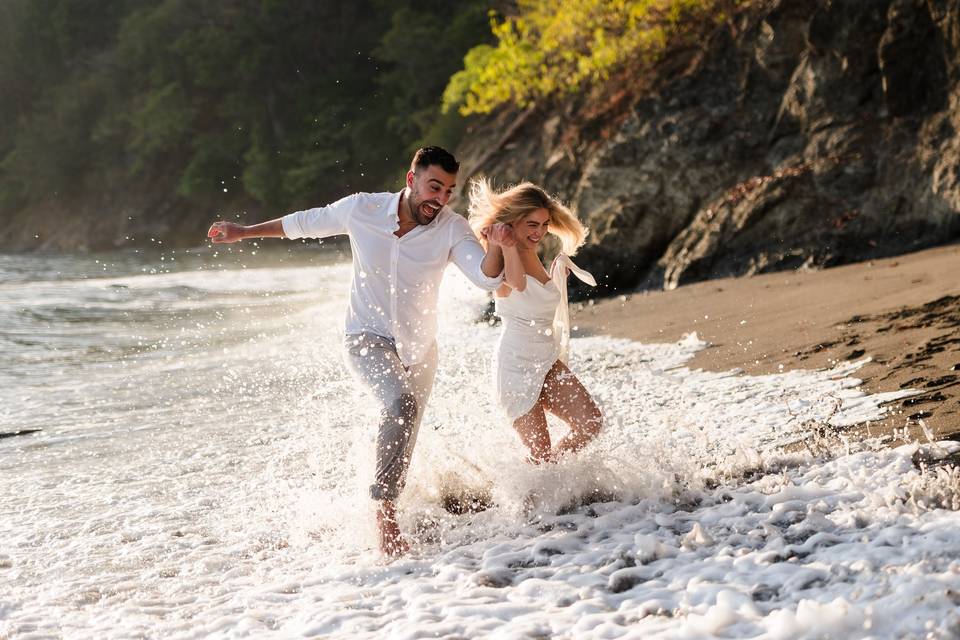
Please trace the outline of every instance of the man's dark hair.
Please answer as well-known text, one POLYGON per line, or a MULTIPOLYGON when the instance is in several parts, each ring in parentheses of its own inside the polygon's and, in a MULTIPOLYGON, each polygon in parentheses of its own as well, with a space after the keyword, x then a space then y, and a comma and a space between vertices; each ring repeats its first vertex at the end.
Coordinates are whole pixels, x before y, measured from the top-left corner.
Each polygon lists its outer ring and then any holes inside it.
POLYGON ((419 169, 425 169, 436 164, 448 173, 455 174, 458 172, 460 164, 451 153, 440 147, 436 146, 429 146, 418 149, 413 158, 411 165, 411 169, 415 172, 419 169))

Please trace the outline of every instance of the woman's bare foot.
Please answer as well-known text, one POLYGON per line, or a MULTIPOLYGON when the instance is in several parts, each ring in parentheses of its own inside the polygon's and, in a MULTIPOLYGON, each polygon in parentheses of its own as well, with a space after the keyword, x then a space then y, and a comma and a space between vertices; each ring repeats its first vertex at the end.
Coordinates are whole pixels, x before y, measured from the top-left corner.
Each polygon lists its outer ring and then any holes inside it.
POLYGON ((401 556, 407 553, 410 547, 402 535, 396 519, 395 507, 392 502, 383 501, 377 512, 377 521, 381 554, 393 558, 401 556))

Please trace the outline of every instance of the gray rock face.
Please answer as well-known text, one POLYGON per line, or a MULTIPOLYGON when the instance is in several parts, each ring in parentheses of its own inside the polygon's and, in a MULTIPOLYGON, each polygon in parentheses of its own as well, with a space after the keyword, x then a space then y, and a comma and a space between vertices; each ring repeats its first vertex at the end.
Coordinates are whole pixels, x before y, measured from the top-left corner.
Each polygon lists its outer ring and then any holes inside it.
POLYGON ((538 181, 570 203, 593 231, 579 261, 599 275, 607 292, 638 287, 672 287, 697 280, 802 267, 819 267, 904 252, 960 238, 960 144, 954 134, 960 124, 960 5, 951 0, 782 0, 749 9, 711 35, 701 53, 680 52, 664 61, 653 80, 604 97, 612 106, 600 114, 596 94, 558 108, 543 106, 521 115, 507 111, 479 125, 459 150, 466 174, 486 173, 502 184, 527 179, 538 181))

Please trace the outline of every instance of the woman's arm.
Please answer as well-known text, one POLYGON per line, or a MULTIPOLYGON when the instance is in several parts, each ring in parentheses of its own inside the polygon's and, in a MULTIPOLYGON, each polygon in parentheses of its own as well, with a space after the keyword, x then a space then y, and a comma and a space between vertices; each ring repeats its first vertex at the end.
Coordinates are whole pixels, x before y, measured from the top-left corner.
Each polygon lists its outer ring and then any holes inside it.
POLYGON ((526 287, 526 271, 516 245, 509 247, 503 247, 504 263, 504 281, 512 288, 518 291, 524 291, 526 287))
POLYGON ((526 286, 526 272, 517 248, 516 237, 512 227, 505 223, 496 223, 485 229, 483 235, 492 247, 498 245, 503 257, 503 273, 504 283, 518 291, 523 291, 526 286))

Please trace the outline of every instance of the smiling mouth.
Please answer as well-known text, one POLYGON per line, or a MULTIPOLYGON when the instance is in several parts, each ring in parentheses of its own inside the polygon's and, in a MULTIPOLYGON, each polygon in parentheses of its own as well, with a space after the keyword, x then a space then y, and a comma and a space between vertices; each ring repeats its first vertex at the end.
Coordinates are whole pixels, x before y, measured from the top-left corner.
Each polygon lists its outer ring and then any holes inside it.
POLYGON ((439 205, 428 203, 423 203, 420 208, 423 213, 429 217, 433 217, 438 213, 441 208, 439 205))

